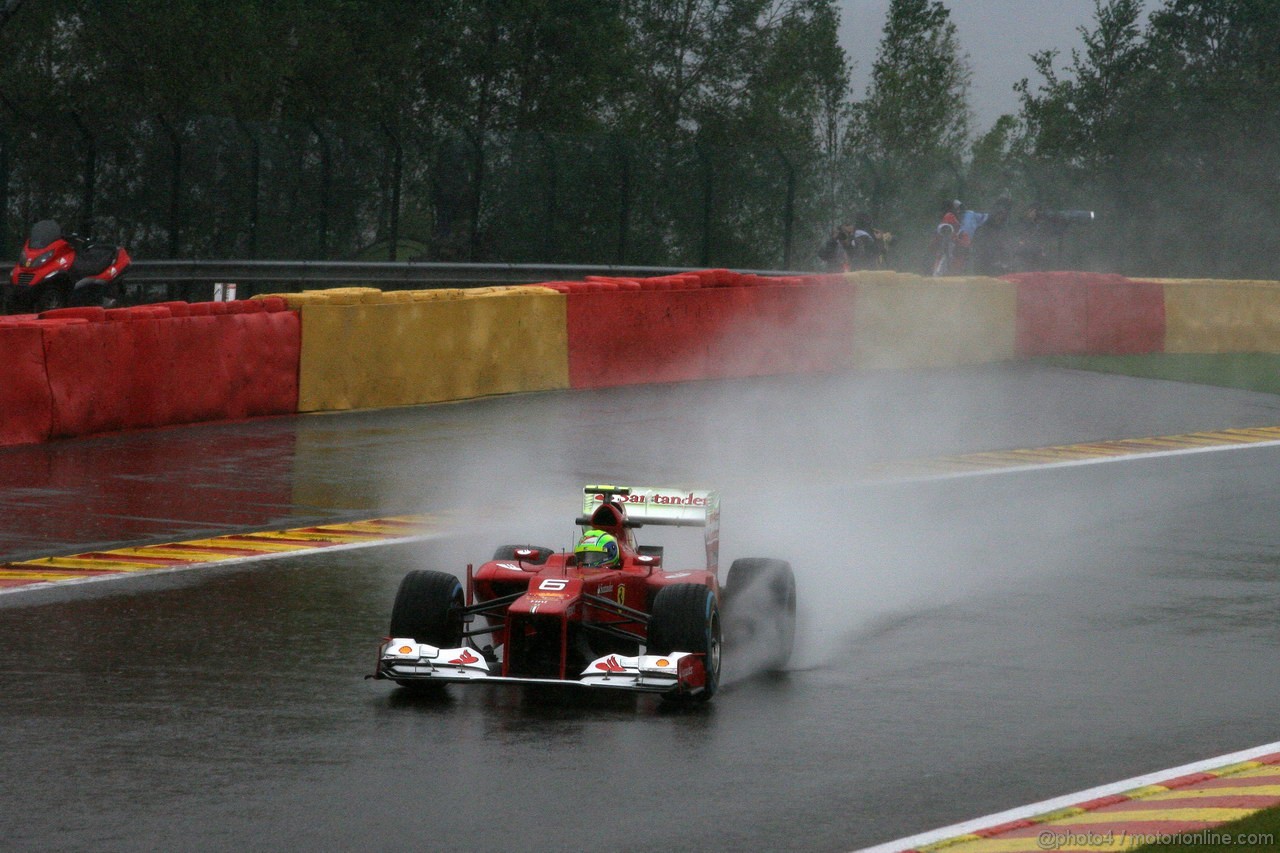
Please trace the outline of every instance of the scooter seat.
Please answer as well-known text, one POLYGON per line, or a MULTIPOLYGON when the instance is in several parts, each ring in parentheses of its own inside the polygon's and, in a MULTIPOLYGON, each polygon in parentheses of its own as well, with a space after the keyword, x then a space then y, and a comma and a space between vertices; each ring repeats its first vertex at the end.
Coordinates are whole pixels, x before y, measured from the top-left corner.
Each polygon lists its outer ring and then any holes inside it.
POLYGON ((92 244, 77 252, 76 258, 72 265, 71 272, 72 277, 77 279, 98 275, 110 267, 116 256, 117 250, 115 246, 107 244, 92 244))

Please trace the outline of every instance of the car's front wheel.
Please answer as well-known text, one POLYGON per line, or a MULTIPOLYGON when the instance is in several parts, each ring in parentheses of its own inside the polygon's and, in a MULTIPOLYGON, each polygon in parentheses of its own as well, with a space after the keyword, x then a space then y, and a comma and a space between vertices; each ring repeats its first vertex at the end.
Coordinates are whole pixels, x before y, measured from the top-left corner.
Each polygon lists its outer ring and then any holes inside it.
MULTIPOLYGON (((691 697, 698 701, 708 701, 717 691, 720 679, 722 635, 718 602, 715 592, 707 587, 694 584, 674 584, 662 588, 654 598, 648 629, 647 654, 668 654, 676 652, 692 652, 702 656, 706 674, 705 689, 691 697)), ((677 700, 691 698, 682 694, 675 694, 670 697, 677 700)))
POLYGON ((436 571, 417 570, 409 572, 403 579, 396 594, 390 622, 390 636, 411 638, 418 642, 444 648, 456 648, 462 645, 464 598, 461 582, 452 575, 436 571))

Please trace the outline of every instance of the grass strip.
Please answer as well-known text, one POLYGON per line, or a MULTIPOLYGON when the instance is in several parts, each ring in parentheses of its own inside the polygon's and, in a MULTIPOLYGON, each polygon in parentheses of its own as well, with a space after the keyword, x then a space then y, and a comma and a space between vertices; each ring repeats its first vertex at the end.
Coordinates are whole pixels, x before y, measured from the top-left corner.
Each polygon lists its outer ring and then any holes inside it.
POLYGON ((1052 356, 1033 359, 1037 363, 1060 367, 1225 387, 1275 394, 1280 394, 1280 354, 1265 353, 1193 354, 1158 353, 1154 354, 1110 356, 1052 356))

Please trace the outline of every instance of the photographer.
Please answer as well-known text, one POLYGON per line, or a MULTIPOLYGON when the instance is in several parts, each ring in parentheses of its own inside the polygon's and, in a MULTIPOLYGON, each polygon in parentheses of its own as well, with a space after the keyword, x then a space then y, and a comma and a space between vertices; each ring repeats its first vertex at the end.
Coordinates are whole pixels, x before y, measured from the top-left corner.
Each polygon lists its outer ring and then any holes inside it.
POLYGON ((1013 271, 1015 247, 1009 219, 1012 208, 1012 200, 1003 194, 997 201, 991 213, 975 232, 973 244, 974 267, 976 274, 988 276, 999 276, 1013 271))
POLYGON ((1051 266, 1050 259, 1057 260, 1061 253, 1062 243, 1069 226, 1091 223, 1095 218, 1094 212, 1087 210, 1051 210, 1038 203, 1033 203, 1027 211, 1015 251, 1015 263, 1020 271, 1046 270, 1051 266))
POLYGON ((829 273, 849 272, 851 260, 854 255, 854 247, 853 243, 854 229, 851 225, 844 224, 836 227, 828 239, 817 252, 818 257, 823 263, 823 271, 829 273))

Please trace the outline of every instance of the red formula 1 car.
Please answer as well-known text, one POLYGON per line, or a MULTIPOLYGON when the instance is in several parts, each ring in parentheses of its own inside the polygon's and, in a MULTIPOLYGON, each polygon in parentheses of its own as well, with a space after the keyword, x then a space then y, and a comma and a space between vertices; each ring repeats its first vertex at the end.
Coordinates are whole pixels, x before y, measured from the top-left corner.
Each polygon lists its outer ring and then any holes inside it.
POLYGON ((405 687, 444 683, 546 684, 655 693, 676 701, 706 701, 716 692, 720 679, 723 638, 752 645, 768 667, 781 668, 790 656, 795 624, 795 584, 790 565, 781 560, 755 558, 734 561, 723 588, 718 577, 719 499, 715 492, 646 487, 586 486, 579 523, 583 529, 604 531, 617 539, 621 560, 613 567, 580 566, 574 555, 531 546, 504 546, 478 569, 468 565, 465 584, 453 575, 434 571, 411 571, 402 581, 391 613, 390 636, 381 645, 375 678, 392 680, 405 687), (637 544, 635 531, 651 525, 700 527, 704 530, 706 566, 674 571, 664 566, 662 547, 637 544))

